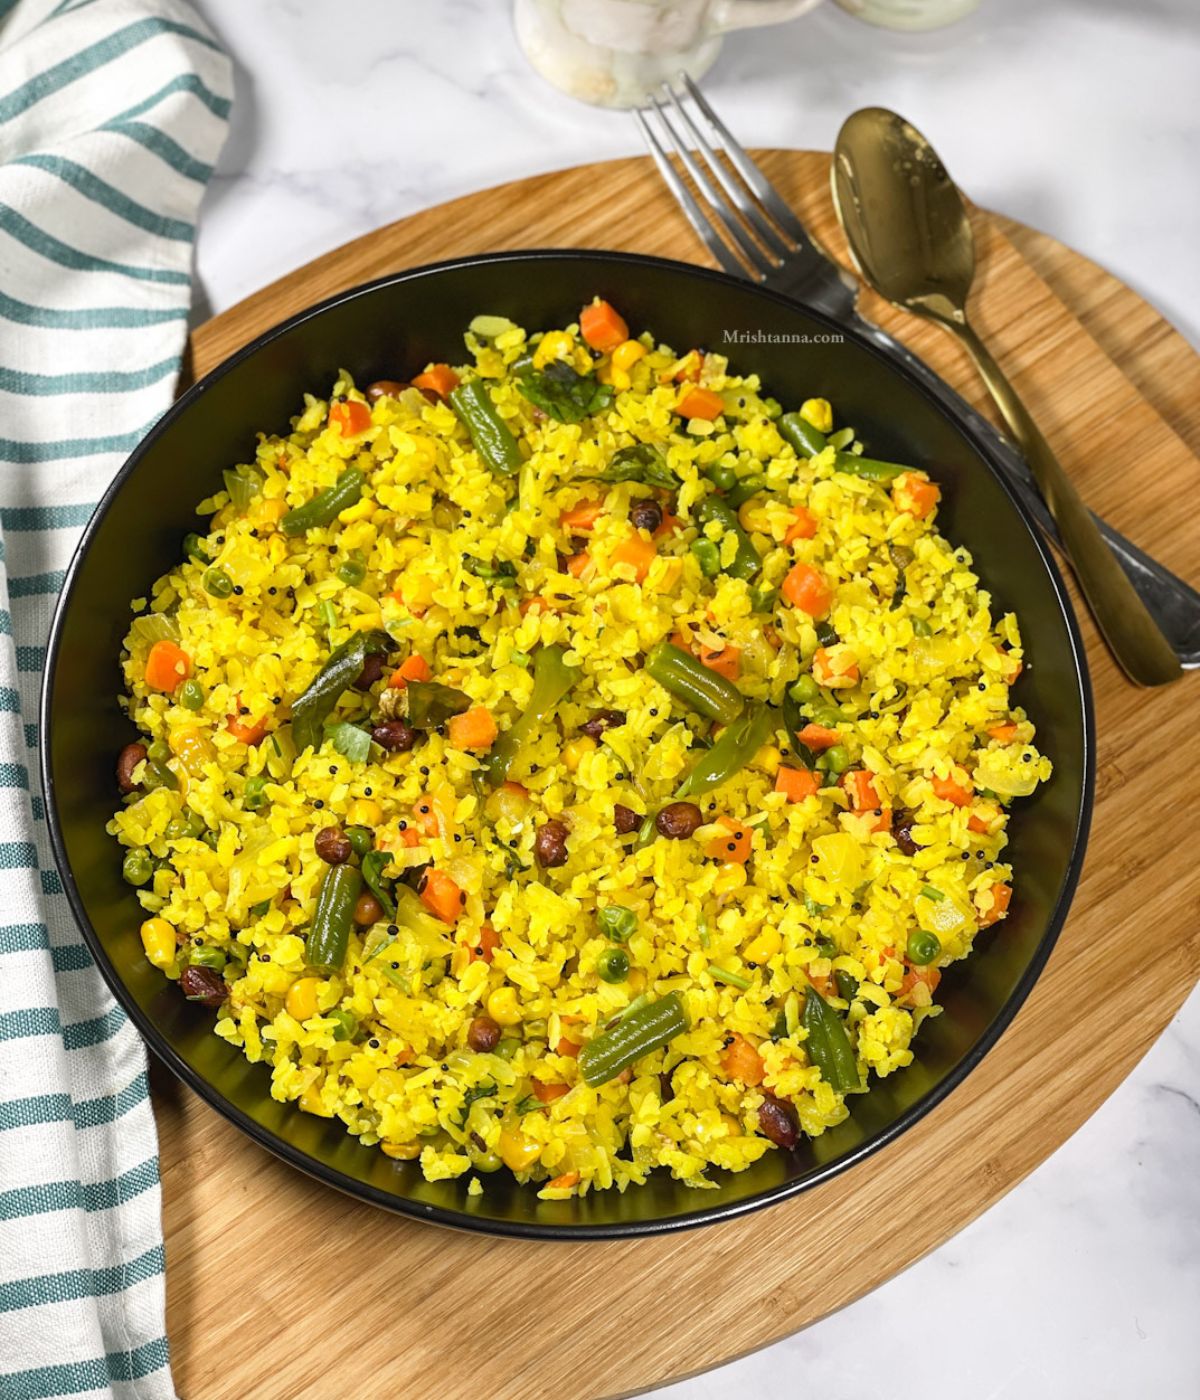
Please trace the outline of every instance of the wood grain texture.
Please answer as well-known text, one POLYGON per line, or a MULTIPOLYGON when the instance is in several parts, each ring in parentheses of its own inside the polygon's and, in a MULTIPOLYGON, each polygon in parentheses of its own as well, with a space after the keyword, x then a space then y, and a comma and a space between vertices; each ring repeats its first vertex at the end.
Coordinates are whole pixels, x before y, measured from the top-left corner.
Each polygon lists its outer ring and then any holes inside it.
MULTIPOLYGON (((1014 1024, 969 1080, 898 1142, 832 1182, 749 1218, 678 1236, 610 1243, 530 1244, 454 1234, 385 1215, 319 1186, 267 1156, 163 1071, 155 1073, 167 1249, 168 1324, 178 1389, 189 1400, 373 1400, 377 1397, 579 1397, 628 1393, 712 1367, 803 1327, 889 1278, 972 1220, 1046 1158, 1095 1110, 1154 1041, 1200 974, 1200 882, 1187 819, 1195 755, 1196 676, 1158 693, 1136 692, 1118 673, 1083 617, 1099 720, 1099 782, 1091 845, 1073 911, 1046 970, 1014 1024), (1144 975, 1129 977, 1131 938, 1144 975), (1121 1007, 1110 996, 1120 968, 1121 1007)), ((976 220, 981 262, 976 319, 1086 497, 1121 529, 1194 581, 1200 576, 1200 537, 1187 506, 1200 483, 1200 361, 1146 304, 1097 267, 1040 235, 980 213, 976 220)), ((384 228, 293 273, 200 328, 193 337, 193 367, 201 374, 267 326, 341 288, 408 266, 460 254, 532 246, 616 247, 694 259, 696 243, 646 161, 626 161, 543 176, 468 197, 384 228)), ((763 164, 812 228, 843 255, 827 191, 827 155, 765 152, 763 164)), ((868 300, 863 308, 903 337, 987 412, 982 389, 951 339, 868 300)))

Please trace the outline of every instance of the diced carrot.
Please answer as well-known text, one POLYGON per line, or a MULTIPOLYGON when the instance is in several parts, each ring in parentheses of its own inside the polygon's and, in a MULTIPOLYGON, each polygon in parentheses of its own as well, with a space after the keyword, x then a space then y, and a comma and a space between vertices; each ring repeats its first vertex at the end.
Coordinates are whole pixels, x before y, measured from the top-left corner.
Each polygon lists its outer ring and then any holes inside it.
POLYGON ((753 1044, 739 1033, 734 1033, 733 1038, 722 1054, 721 1061, 722 1070, 727 1078, 739 1080, 749 1086, 756 1086, 762 1083, 765 1072, 763 1059, 753 1044))
POLYGON ((684 393, 675 410, 683 418, 694 419, 714 420, 724 412, 724 403, 720 395, 708 389, 698 386, 692 386, 684 393))
POLYGON ((906 999, 917 985, 923 983, 927 986, 931 995, 935 991, 941 979, 942 973, 938 968, 931 966, 915 966, 906 962, 904 975, 897 992, 897 999, 906 999))
POLYGON ((991 908, 984 914, 980 916, 980 927, 989 927, 1006 916, 1011 902, 1012 890, 1009 884, 997 882, 992 887, 993 902, 991 908))
POLYGON ((424 605, 408 600, 400 589, 396 588, 386 595, 400 605, 406 608, 415 618, 422 618, 427 610, 424 605))
POLYGON ((592 531, 604 511, 604 501, 589 499, 580 502, 560 515, 560 523, 564 529, 571 531, 592 531))
POLYGON ((805 506, 794 506, 793 511, 795 522, 788 529, 784 538, 784 544, 789 545, 800 539, 811 539, 815 534, 818 527, 817 518, 805 506))
POLYGON ((782 595, 794 606, 815 618, 822 618, 827 615, 832 599, 832 591, 823 576, 815 567, 805 562, 798 562, 786 575, 781 586, 782 595))
POLYGON ((555 1048, 557 1054, 573 1058, 578 1056, 582 1047, 579 1043, 573 1041, 566 1037, 561 1037, 558 1042, 555 1048))
POLYGON ((784 793, 789 802, 799 802, 810 796, 816 795, 820 789, 820 783, 816 775, 808 769, 782 766, 776 772, 775 791, 784 793))
POLYGON ((662 522, 652 533, 652 539, 657 540, 674 531, 681 525, 681 518, 673 514, 668 510, 664 508, 662 522))
POLYGON ((890 807, 878 806, 870 809, 839 813, 839 825, 857 840, 864 841, 877 832, 891 830, 892 814, 890 807))
POLYGON ((1011 721, 990 727, 987 731, 988 735, 995 741, 1003 743, 1009 743, 1017 736, 1017 725, 1011 721))
POLYGON ((436 837, 439 833, 439 828, 437 815, 432 802, 428 797, 421 797, 413 808, 414 817, 419 828, 426 837, 436 837))
POLYGON ((827 974, 817 974, 806 968, 805 975, 810 984, 823 996, 827 997, 833 994, 834 990, 831 976, 827 974))
POLYGON ((897 510, 922 518, 928 516, 940 500, 940 488, 923 476, 913 472, 908 472, 896 478, 892 488, 892 500, 897 510))
POLYGON ((570 1090, 570 1086, 562 1083, 547 1083, 535 1079, 530 1082, 534 1094, 542 1104, 549 1104, 566 1095, 570 1090))
POLYGON ((444 922, 453 923, 461 916, 466 897, 452 878, 444 872, 432 867, 425 873, 420 890, 421 902, 444 922))
POLYGON ((579 319, 580 332, 587 346, 602 353, 607 353, 629 339, 628 325, 611 304, 601 299, 597 299, 582 309, 579 319))
POLYGON ((645 540, 635 531, 619 543, 609 557, 610 565, 626 564, 633 568, 636 580, 639 584, 644 581, 652 564, 657 556, 657 551, 652 541, 645 540))
POLYGON ((823 687, 832 689, 845 688, 854 685, 860 678, 859 668, 852 652, 846 647, 840 644, 832 648, 819 647, 813 656, 812 671, 814 679, 823 687))
POLYGON ((422 836, 414 827, 406 826, 399 834, 400 843, 407 848, 412 848, 422 844, 422 836))
POLYGON ((413 379, 413 386, 423 390, 430 390, 439 398, 445 400, 459 382, 458 376, 447 364, 439 363, 433 365, 427 370, 413 379))
POLYGON ((408 681, 412 680, 425 682, 431 679, 432 673, 426 661, 419 654, 413 653, 393 673, 388 682, 389 688, 401 690, 405 688, 408 681))
POLYGON ((810 722, 797 732, 797 738, 800 743, 810 750, 824 750, 840 743, 842 738, 838 732, 823 726, 810 722))
POLYGON ((850 797, 853 809, 857 811, 866 811, 878 809, 882 804, 874 783, 872 774, 863 768, 845 772, 840 780, 840 784, 850 797))
POLYGON ((752 851, 752 830, 725 815, 718 819, 718 824, 725 828, 725 834, 717 837, 709 843, 705 853, 709 858, 732 864, 743 864, 750 858, 752 851))
POLYGON ((581 578, 591 564, 591 557, 586 551, 570 557, 567 562, 567 572, 574 578, 581 578))
POLYGON ((547 1189, 570 1189, 580 1182, 580 1172, 572 1170, 557 1177, 547 1183, 547 1189))
POLYGON ((727 645, 717 651, 701 645, 699 659, 705 667, 731 681, 737 680, 740 674, 740 649, 731 645, 727 645))
POLYGON ((1012 658, 1011 663, 1006 670, 1004 674, 1004 678, 1006 682, 1010 686, 1014 684, 1021 674, 1023 670, 1023 662, 1018 659, 1012 658))
POLYGON ((661 382, 665 382, 669 379, 677 383, 698 380, 703 369, 704 363, 704 356, 698 351, 694 349, 686 353, 677 363, 673 373, 669 371, 661 376, 661 382))
POLYGON ((489 964, 492 962, 496 948, 500 947, 500 937, 490 924, 486 923, 481 926, 479 942, 470 947, 470 962, 482 960, 489 964))
POLYGON ((974 804, 968 824, 970 831, 982 833, 989 833, 997 819, 1001 816, 1001 807, 995 802, 981 800, 974 804))
POLYGON ((957 806, 964 807, 970 804, 974 790, 970 780, 965 777, 962 783, 952 777, 942 778, 934 776, 931 781, 932 790, 936 796, 957 806))
POLYGON ((330 407, 328 418, 329 425, 337 428, 342 437, 355 437, 365 432, 372 425, 371 412, 367 405, 357 400, 335 401, 330 407))
POLYGON ((456 748, 466 750, 488 750, 498 737, 498 728, 489 710, 482 706, 475 706, 464 713, 450 718, 447 725, 449 743, 456 748))
POLYGON ((170 693, 190 677, 191 671, 191 657, 174 642, 167 638, 154 643, 147 657, 144 673, 145 683, 153 689, 170 693))
POLYGON ((268 719, 248 723, 241 719, 239 714, 232 714, 227 717, 226 724, 227 730, 237 739, 248 746, 254 746, 261 742, 268 732, 268 719))

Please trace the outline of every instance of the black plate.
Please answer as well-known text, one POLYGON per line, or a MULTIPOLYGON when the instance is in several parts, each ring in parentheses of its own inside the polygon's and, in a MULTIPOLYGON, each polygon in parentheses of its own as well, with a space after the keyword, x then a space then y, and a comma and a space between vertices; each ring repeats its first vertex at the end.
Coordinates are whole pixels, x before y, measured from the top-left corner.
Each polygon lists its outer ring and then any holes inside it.
POLYGON ((71 905, 104 976, 155 1052, 184 1080, 243 1131, 293 1165, 361 1199, 428 1221, 495 1233, 554 1238, 594 1238, 683 1228, 741 1214, 821 1182, 899 1136, 967 1076, 997 1039, 1029 992, 1062 925, 1080 868, 1091 809, 1094 740, 1090 693, 1081 643, 1057 568, 979 445, 896 366, 869 345, 779 296, 695 267, 631 255, 549 251, 488 256, 409 271, 342 294, 262 335, 183 395, 126 463, 89 524, 67 577, 52 628, 42 702, 42 771, 52 843, 71 905), (114 807, 113 757, 133 736, 115 700, 121 685, 118 658, 133 599, 179 560, 181 537, 196 525, 195 503, 221 486, 221 468, 249 458, 256 430, 284 430, 306 390, 324 394, 343 365, 361 382, 407 376, 430 360, 461 360, 463 329, 480 311, 506 315, 531 330, 565 324, 597 293, 615 303, 631 323, 681 350, 698 345, 728 353, 739 372, 758 371, 768 391, 786 405, 824 395, 877 457, 925 465, 943 487, 940 528, 970 549, 998 610, 1018 612, 1029 663, 1015 694, 1037 724, 1040 745, 1056 765, 1053 779, 1017 809, 1010 831, 1017 892, 1011 916, 942 981, 945 1014, 921 1028, 915 1063, 857 1098, 848 1121, 792 1154, 774 1151, 744 1173, 721 1176, 717 1190, 690 1190, 658 1172, 645 1188, 543 1203, 504 1172, 486 1178, 482 1197, 467 1196, 466 1180, 426 1183, 417 1168, 361 1146, 338 1125, 272 1100, 268 1074, 211 1033, 212 1013, 186 1001, 144 958, 138 934, 140 907, 121 877, 117 848, 104 829, 114 807))

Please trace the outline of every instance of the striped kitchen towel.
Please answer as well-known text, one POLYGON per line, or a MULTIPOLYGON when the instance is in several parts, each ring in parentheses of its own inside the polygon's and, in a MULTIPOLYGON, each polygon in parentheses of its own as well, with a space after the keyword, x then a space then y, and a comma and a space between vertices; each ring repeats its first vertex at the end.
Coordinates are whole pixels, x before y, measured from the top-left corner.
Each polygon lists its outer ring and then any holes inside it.
POLYGON ((226 132, 232 85, 231 64, 211 34, 184 0, 0 0, 0 1397, 7 1400, 66 1395, 170 1397, 156 1134, 147 1094, 145 1049, 96 970, 72 920, 49 850, 42 799, 30 788, 39 739, 36 712, 50 614, 82 525, 125 457, 171 401, 186 334, 196 210, 226 132))

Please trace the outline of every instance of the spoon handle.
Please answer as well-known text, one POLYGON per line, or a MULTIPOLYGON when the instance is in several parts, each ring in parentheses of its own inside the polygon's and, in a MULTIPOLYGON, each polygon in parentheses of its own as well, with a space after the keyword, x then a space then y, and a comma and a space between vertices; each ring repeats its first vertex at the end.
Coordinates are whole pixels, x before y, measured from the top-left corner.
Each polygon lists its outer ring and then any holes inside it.
POLYGON ((1181 664, 1099 533, 1093 519, 1025 405, 984 343, 965 320, 941 321, 958 336, 970 354, 1008 426, 1021 447, 1062 537, 1064 549, 1097 623, 1115 657, 1131 679, 1147 687, 1167 683, 1181 676, 1181 664))

